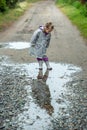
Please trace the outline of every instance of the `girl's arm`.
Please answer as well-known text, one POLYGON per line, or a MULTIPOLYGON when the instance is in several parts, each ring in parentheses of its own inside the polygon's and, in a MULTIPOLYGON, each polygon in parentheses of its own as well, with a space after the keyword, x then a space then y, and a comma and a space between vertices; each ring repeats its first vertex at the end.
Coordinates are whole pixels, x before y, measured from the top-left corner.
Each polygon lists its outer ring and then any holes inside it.
POLYGON ((52 34, 48 34, 46 42, 46 48, 48 48, 50 43, 51 35, 52 34))
POLYGON ((36 30, 32 36, 30 42, 32 47, 33 46, 36 44, 38 37, 39 39, 40 30, 36 30))

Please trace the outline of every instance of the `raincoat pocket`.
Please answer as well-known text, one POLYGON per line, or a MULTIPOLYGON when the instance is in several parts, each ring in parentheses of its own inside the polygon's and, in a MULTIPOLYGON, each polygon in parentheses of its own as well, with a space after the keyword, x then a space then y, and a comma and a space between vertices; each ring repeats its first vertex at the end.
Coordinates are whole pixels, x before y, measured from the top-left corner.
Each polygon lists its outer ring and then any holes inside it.
POLYGON ((36 54, 35 51, 35 47, 31 46, 29 49, 29 54, 33 56, 37 55, 36 54))
POLYGON ((29 53, 31 56, 42 57, 43 57, 43 56, 46 52, 46 50, 43 45, 38 44, 34 46, 31 46, 29 49, 29 53))

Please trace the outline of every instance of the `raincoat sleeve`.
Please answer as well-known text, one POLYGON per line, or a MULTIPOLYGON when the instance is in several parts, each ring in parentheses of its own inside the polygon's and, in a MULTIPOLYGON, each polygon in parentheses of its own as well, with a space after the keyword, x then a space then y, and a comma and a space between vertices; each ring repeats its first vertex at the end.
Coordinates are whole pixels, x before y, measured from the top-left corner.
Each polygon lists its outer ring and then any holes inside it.
POLYGON ((33 46, 36 44, 38 37, 39 39, 40 30, 36 30, 32 36, 30 42, 32 47, 33 46))
POLYGON ((51 38, 51 34, 50 33, 47 37, 46 44, 46 48, 48 48, 50 43, 51 38))

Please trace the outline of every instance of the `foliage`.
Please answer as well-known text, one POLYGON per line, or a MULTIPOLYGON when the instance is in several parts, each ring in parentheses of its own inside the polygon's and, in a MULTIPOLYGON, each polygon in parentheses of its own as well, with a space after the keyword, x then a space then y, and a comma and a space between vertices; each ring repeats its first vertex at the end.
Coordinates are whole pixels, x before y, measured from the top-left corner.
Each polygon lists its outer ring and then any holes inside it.
POLYGON ((80 11, 82 15, 86 16, 87 18, 87 3, 81 7, 81 11, 80 11))
POLYGON ((8 27, 16 20, 20 17, 19 16, 23 15, 24 11, 30 6, 27 2, 23 2, 19 3, 17 7, 13 9, 9 9, 8 11, 4 12, 4 14, 2 13, 0 13, 0 31, 2 31, 8 27))
MULTIPOLYGON (((6 12, 1 12, 1 9, 0 12, 0 31, 2 31, 9 27, 9 25, 10 27, 12 23, 19 18, 19 16, 23 15, 23 14, 27 8, 28 9, 32 4, 30 3, 35 2, 40 0, 17 0, 20 2, 16 3, 16 4, 15 8, 10 7, 12 8, 9 7, 8 11, 4 10, 6 12)), ((6 0, 8 1, 10 0, 6 0)), ((1 6, 1 3, 0 4, 1 6)), ((6 3, 5 4, 6 6, 6 3)), ((0 1, 1 2, 1 0, 0 1)))
POLYGON ((69 17, 73 24, 77 25, 77 26, 81 33, 86 39, 87 37, 87 4, 81 5, 83 4, 79 4, 78 2, 73 2, 72 6, 71 4, 66 4, 64 5, 63 3, 57 3, 61 10, 69 17), (63 4, 63 6, 61 5, 63 4))
POLYGON ((56 3, 62 5, 62 6, 71 5, 78 9, 79 9, 80 13, 85 16, 87 17, 87 2, 84 3, 86 4, 81 4, 80 0, 56 0, 56 3))
POLYGON ((25 1, 23 0, 0 0, 0 12, 4 12, 8 9, 6 8, 14 8, 15 7, 17 2, 21 1, 25 1))
POLYGON ((77 8, 79 9, 82 5, 80 1, 75 1, 75 3, 74 1, 72 5, 77 8))
POLYGON ((38 0, 0 0, 0 12, 4 12, 8 9, 6 8, 15 8, 18 2, 23 2, 24 1, 30 3, 40 1, 38 0))
POLYGON ((38 0, 28 0, 26 1, 30 3, 40 1, 38 0))
POLYGON ((0 12, 2 12, 6 11, 7 7, 6 6, 6 0, 0 0, 0 12))
POLYGON ((10 8, 14 8, 15 7, 17 2, 19 1, 17 0, 6 0, 6 5, 10 8))

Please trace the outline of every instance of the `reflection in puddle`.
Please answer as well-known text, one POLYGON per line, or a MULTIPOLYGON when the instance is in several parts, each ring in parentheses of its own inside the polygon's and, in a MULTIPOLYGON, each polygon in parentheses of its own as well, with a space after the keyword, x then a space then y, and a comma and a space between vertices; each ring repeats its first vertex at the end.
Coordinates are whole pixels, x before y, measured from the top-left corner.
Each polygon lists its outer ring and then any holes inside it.
MULTIPOLYGON (((81 70, 81 68, 68 64, 64 64, 50 63, 53 69, 54 70, 50 71, 46 70, 45 65, 43 71, 39 70, 41 71, 38 70, 38 65, 37 63, 23 64, 12 64, 10 63, 6 64, 6 63, 1 61, 1 65, 0 72, 2 72, 4 66, 6 72, 3 72, 3 76, 9 69, 9 74, 7 72, 7 80, 8 78, 10 87, 16 85, 15 89, 18 93, 18 89, 19 87, 20 89, 22 85, 24 87, 27 92, 27 94, 25 98, 25 105, 22 112, 13 118, 11 124, 12 122, 13 126, 17 126, 19 128, 16 130, 55 130, 57 129, 52 129, 54 124, 53 125, 53 121, 57 120, 58 118, 60 122, 60 118, 62 117, 66 117, 67 119, 69 115, 68 110, 69 103, 64 97, 64 95, 68 93, 68 91, 66 87, 64 87, 68 81, 72 80, 73 76, 74 73, 82 71, 81 70), (10 73, 11 68, 12 68, 12 72, 10 73), (16 73, 15 71, 17 71, 17 75, 16 73), (23 71, 23 75, 22 72, 19 71, 23 71), (9 76, 10 75, 12 78, 9 77, 9 76), (17 87, 17 83, 18 84, 18 88, 17 87), (16 77, 16 81, 15 79, 16 77)), ((23 91, 22 94, 21 94, 21 90, 19 93, 22 95, 23 98, 23 91)), ((8 83, 8 80, 6 81, 5 82, 8 83)), ((2 78, 6 79, 5 77, 2 78)), ((16 99, 14 100, 17 100, 17 96, 16 99)), ((58 123, 60 123, 61 126, 61 122, 58 123)))
MULTIPOLYGON (((44 71, 40 71, 36 68, 38 68, 38 64, 36 63, 32 63, 28 65, 26 63, 24 66, 28 73, 28 75, 32 77, 32 81, 31 84, 25 87, 27 91, 27 96, 26 103, 24 108, 24 112, 18 115, 17 120, 18 125, 24 129, 22 130, 51 130, 52 128, 52 120, 57 118, 61 118, 59 117, 62 116, 62 111, 65 111, 67 108, 69 104, 68 101, 63 98, 63 95, 67 93, 67 89, 64 86, 66 83, 72 79, 72 76, 71 76, 73 73, 81 71, 81 69, 72 65, 63 64, 59 64, 51 63, 51 65, 53 69, 52 71, 47 71, 44 65, 44 71)), ((68 112, 65 116, 69 116, 68 112)))
POLYGON ((22 49, 29 48, 30 47, 30 43, 26 42, 11 42, 4 44, 0 44, 0 48, 4 48, 17 49, 22 49))

